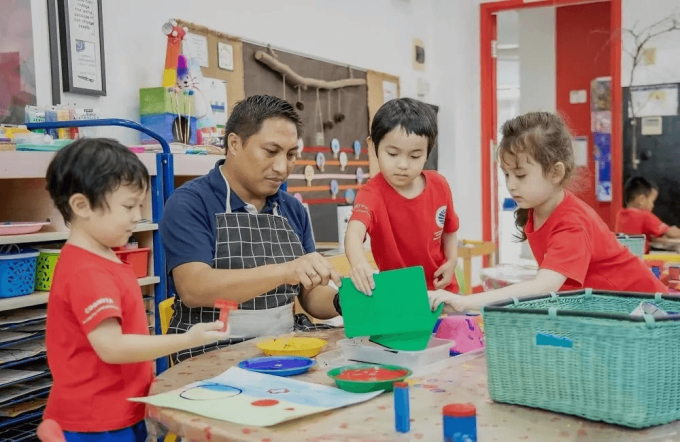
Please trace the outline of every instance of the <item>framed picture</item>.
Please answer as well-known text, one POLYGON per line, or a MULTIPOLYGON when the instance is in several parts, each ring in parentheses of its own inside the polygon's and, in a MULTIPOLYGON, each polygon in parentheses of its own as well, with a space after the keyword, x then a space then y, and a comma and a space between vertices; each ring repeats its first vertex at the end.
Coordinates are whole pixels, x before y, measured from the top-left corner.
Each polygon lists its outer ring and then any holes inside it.
POLYGON ((102 96, 106 94, 103 30, 102 13, 102 0, 57 0, 59 8, 59 35, 60 39, 63 91, 71 93, 102 96))

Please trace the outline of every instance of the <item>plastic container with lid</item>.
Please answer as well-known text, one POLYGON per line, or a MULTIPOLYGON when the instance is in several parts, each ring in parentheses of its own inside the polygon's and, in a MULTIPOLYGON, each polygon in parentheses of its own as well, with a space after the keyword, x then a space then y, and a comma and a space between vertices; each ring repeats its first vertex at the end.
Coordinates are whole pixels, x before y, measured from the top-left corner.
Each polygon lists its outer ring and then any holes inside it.
POLYGON ((443 407, 443 422, 444 442, 477 442, 476 419, 476 409, 474 405, 469 403, 458 403, 456 404, 449 404, 443 407))
POLYGON ((382 364, 400 366, 414 370, 446 360, 450 357, 449 352, 450 347, 453 345, 453 341, 444 339, 433 338, 429 340, 427 347, 423 350, 417 351, 410 351, 394 350, 372 342, 365 338, 346 339, 338 341, 338 345, 342 351, 344 358, 350 362, 382 364))

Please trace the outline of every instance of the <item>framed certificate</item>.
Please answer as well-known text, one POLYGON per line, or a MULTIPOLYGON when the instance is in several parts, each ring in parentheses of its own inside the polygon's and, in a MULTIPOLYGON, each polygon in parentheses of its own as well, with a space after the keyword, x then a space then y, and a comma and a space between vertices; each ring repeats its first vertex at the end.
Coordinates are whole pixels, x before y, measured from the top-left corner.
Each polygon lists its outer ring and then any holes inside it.
POLYGON ((57 0, 59 7, 59 28, 61 52, 63 91, 72 93, 101 96, 106 95, 103 29, 101 7, 103 0, 57 0))

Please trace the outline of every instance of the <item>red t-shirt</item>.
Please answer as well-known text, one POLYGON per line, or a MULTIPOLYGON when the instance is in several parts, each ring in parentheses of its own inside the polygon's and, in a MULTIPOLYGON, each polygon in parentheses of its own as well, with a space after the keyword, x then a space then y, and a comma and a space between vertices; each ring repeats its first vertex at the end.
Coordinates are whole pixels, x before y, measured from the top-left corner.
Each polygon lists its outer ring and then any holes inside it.
POLYGON ((533 211, 530 210, 525 232, 534 255, 541 269, 548 269, 558 272, 568 278, 560 290, 563 291, 584 288, 618 291, 649 292, 668 292, 668 288, 659 281, 641 259, 632 254, 628 249, 619 243, 614 234, 591 207, 570 192, 566 192, 563 200, 538 230, 534 231, 533 211))
POLYGON ((637 235, 644 234, 646 237, 646 252, 649 252, 649 244, 653 237, 661 237, 669 230, 669 226, 661 221, 659 218, 650 211, 633 208, 623 208, 617 215, 615 229, 617 233, 623 233, 631 235, 637 235))
MULTIPOLYGON (((358 192, 350 220, 358 220, 364 224, 371 239, 371 249, 378 268, 382 271, 414 266, 423 266, 429 291, 434 289, 434 272, 446 261, 442 240, 443 233, 455 233, 459 227, 459 220, 454 210, 451 191, 446 179, 436 172, 425 170, 423 174, 425 181, 425 188, 417 197, 410 199, 403 197, 387 182, 381 172, 373 178, 358 192)), ((459 289, 455 275, 446 289, 457 294, 459 289)))
POLYGON ((152 363, 108 364, 100 359, 86 336, 107 318, 118 318, 124 334, 149 335, 148 325, 140 287, 131 266, 109 260, 78 247, 66 244, 57 263, 49 298, 46 331, 46 343, 48 362, 54 380, 43 419, 52 419, 58 422, 63 430, 75 432, 97 432, 117 430, 130 426, 144 419, 145 404, 129 402, 127 398, 147 396, 153 377, 152 363))

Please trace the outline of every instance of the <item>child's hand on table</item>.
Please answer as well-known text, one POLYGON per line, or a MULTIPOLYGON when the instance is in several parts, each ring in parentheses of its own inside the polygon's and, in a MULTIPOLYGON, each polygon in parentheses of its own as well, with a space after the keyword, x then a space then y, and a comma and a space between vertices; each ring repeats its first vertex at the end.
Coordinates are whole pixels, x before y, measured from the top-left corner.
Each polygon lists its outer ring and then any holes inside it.
POLYGON ((458 295, 442 289, 437 289, 439 290, 428 291, 428 297, 432 311, 436 310, 440 304, 444 303, 445 304, 455 311, 462 312, 471 309, 468 305, 469 297, 458 295))
POLYGON ((454 275, 456 266, 456 261, 447 261, 437 269, 434 274, 434 287, 437 289, 443 289, 450 285, 454 275))
POLYGON ((361 292, 368 296, 372 296, 372 291, 375 287, 375 282, 373 276, 375 270, 367 263, 355 266, 350 272, 350 277, 355 287, 361 292))
POLYGON ((186 332, 186 336, 189 342, 189 347, 196 347, 205 345, 224 340, 229 339, 230 330, 228 325, 225 332, 221 332, 220 329, 224 326, 224 322, 219 321, 208 323, 199 323, 194 325, 186 332))

